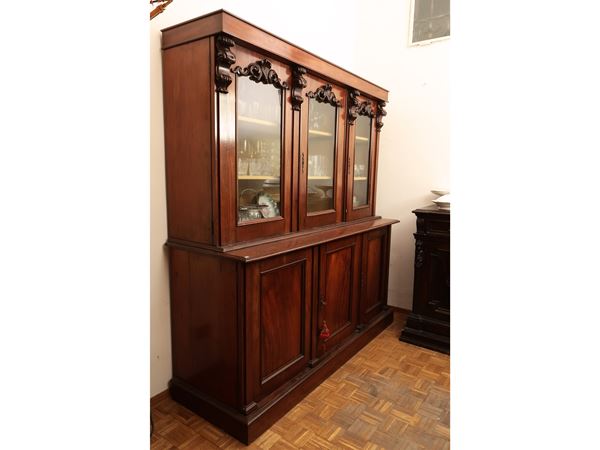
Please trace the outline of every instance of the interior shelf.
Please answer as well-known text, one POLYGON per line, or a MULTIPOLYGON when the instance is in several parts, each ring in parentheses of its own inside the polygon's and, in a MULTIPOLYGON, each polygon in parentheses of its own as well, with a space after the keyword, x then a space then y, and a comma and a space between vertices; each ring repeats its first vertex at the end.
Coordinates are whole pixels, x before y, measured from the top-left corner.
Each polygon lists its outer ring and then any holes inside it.
MULTIPOLYGON (((260 180, 277 179, 278 177, 267 175, 238 175, 237 179, 242 180, 260 180)), ((309 181, 310 180, 329 180, 333 178, 330 176, 308 176, 309 181)), ((366 177, 363 178, 366 179, 366 177)), ((354 178, 357 179, 359 178, 354 178)))
POLYGON ((313 129, 309 129, 308 134, 309 132, 309 135, 319 136, 326 137, 331 137, 334 135, 331 133, 313 129))
POLYGON ((268 127, 275 127, 278 125, 274 122, 273 122, 261 119, 253 118, 254 117, 242 116, 240 115, 236 118, 241 122, 251 123, 253 124, 260 125, 268 127))
POLYGON ((354 177, 354 180, 357 181, 366 181, 367 179, 367 177, 359 176, 358 177, 354 177))
POLYGON ((260 180, 277 179, 278 177, 267 175, 238 175, 237 179, 242 180, 260 180))
POLYGON ((369 141, 369 138, 367 137, 359 136, 355 136, 355 139, 359 141, 369 141))

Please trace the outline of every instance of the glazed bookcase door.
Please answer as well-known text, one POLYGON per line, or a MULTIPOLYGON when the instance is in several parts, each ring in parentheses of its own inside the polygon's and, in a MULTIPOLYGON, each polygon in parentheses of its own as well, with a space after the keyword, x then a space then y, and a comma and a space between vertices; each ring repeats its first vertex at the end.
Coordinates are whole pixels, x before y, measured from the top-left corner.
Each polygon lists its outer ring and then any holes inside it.
POLYGON ((346 220, 350 221, 374 215, 375 190, 376 182, 375 178, 377 158, 378 136, 376 129, 376 102, 358 95, 354 97, 350 94, 349 102, 348 151, 348 161, 346 199, 346 220), (351 117, 354 111, 355 118, 351 117))
POLYGON ((291 126, 292 120, 289 85, 291 74, 289 66, 258 53, 235 45, 235 62, 230 69, 232 80, 227 93, 218 93, 218 124, 221 213, 221 244, 224 245, 282 234, 290 231, 291 217, 291 126))
POLYGON ((304 100, 302 104, 301 117, 299 196, 299 228, 302 229, 331 224, 342 221, 343 197, 343 170, 346 116, 346 90, 310 75, 306 76, 307 85, 303 92, 304 100))

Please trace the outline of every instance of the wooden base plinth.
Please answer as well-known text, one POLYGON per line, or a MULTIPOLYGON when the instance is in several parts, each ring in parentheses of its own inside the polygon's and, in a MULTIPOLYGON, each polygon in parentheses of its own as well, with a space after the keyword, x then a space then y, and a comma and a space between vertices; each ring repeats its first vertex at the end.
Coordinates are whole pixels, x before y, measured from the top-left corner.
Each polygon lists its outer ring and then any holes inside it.
POLYGON ((429 318, 418 314, 409 313, 406 324, 399 339, 404 342, 423 347, 444 353, 450 354, 450 328, 449 324, 438 320, 429 318))
POLYGON ((377 315, 371 323, 348 339, 345 343, 325 356, 313 367, 307 369, 288 383, 280 388, 271 401, 254 409, 250 414, 245 415, 238 411, 206 396, 197 389, 184 381, 174 378, 169 382, 169 390, 172 398, 189 409, 200 415, 213 424, 221 428, 240 441, 246 444, 251 443, 308 394, 389 325, 393 322, 393 312, 390 308, 377 315))

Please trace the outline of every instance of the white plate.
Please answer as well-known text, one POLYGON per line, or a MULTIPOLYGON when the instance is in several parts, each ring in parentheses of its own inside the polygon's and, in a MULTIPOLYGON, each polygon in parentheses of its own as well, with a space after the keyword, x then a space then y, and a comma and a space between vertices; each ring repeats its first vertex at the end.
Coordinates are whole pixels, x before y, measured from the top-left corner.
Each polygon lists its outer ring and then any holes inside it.
POLYGON ((450 210, 450 204, 451 206, 450 198, 450 194, 439 197, 438 199, 433 200, 433 201, 440 209, 449 210, 450 210))

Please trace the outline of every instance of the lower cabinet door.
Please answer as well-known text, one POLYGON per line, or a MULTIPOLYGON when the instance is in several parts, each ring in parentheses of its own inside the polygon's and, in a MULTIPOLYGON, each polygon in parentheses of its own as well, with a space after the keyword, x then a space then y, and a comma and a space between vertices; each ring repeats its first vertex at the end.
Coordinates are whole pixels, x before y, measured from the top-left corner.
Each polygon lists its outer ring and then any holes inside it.
POLYGON ((359 295, 360 248, 359 243, 361 238, 354 236, 324 244, 319 247, 318 282, 317 308, 315 332, 315 355, 319 358, 339 345, 355 331, 357 320, 357 308, 359 295))
POLYGON ((450 311, 450 245, 449 238, 440 237, 434 238, 417 239, 416 246, 414 295, 413 300, 413 312, 444 321, 449 321, 450 311))
POLYGON ((246 267, 246 366, 247 370, 246 401, 247 408, 267 395, 292 378, 308 365, 310 351, 310 328, 312 285, 312 249, 305 249, 250 264, 246 267))
POLYGON ((389 259, 389 226, 363 234, 362 259, 362 268, 361 273, 362 277, 361 288, 360 315, 360 322, 365 325, 376 316, 387 305, 387 291, 389 259))

